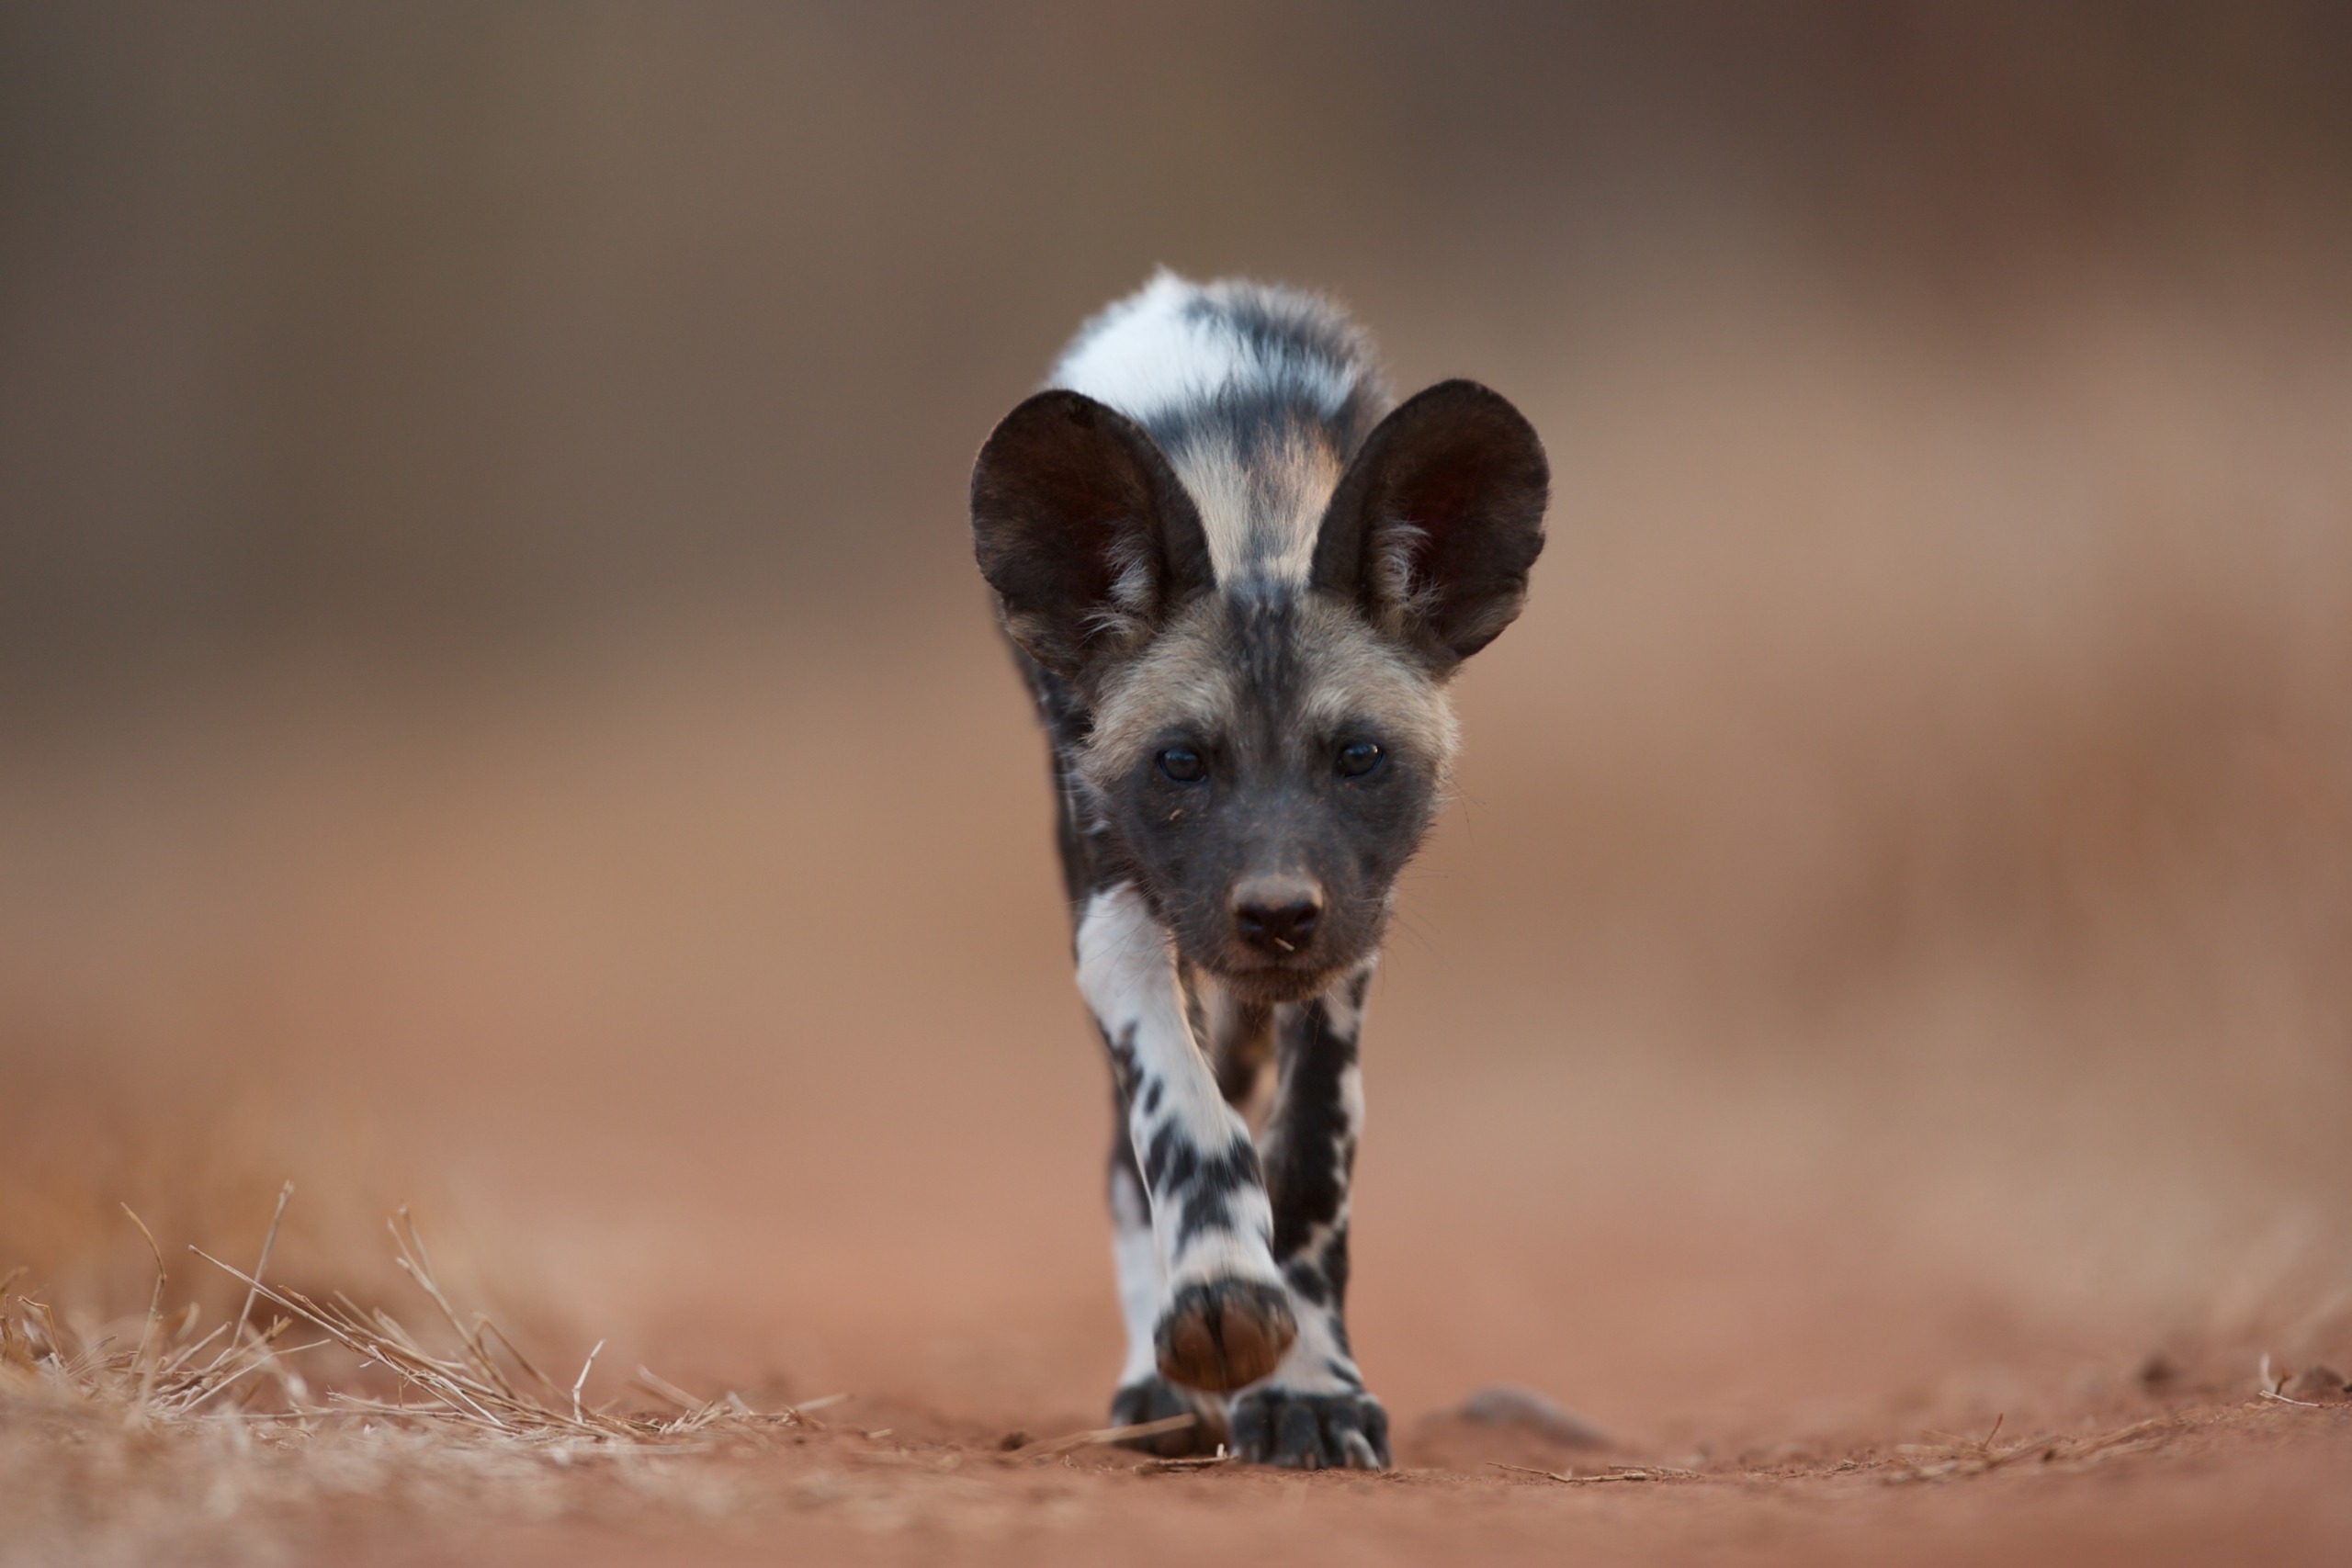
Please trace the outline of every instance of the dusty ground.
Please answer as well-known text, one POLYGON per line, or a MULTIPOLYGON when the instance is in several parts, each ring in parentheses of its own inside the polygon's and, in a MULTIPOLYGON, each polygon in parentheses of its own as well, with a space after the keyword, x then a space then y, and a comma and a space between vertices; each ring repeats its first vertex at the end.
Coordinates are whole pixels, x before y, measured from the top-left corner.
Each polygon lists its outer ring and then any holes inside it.
MULTIPOLYGON (((1525 1191, 1499 1207, 1551 1221, 1514 1243, 1443 1199, 1473 1202, 1476 1180, 1386 1212, 1367 1258, 1360 1336, 1398 1416, 1398 1470, 1379 1477, 1167 1466, 1094 1446, 1056 1455, 1051 1439, 1094 1426, 1116 1346, 1085 1225, 1059 1235, 1014 1203, 975 1242, 1024 1259, 1003 1271, 913 1238, 905 1279, 747 1253, 744 1237, 789 1234, 789 1219, 687 1206, 623 1322, 646 1325, 603 1348, 588 1403, 676 1415, 622 1378, 649 1357, 710 1398, 732 1378, 753 1409, 776 1412, 839 1380, 849 1395, 789 1426, 715 1428, 646 1446, 486 1437, 439 1423, 329 1416, 140 1422, 122 1400, 94 1404, 16 1375, 0 1391, 0 1493, 11 1525, 0 1558, 12 1562, 1199 1562, 1204 1554, 1297 1551, 1309 1561, 1866 1562, 2335 1562, 2352 1540, 2352 1398, 2272 1372, 2301 1404, 2259 1393, 2250 1340, 2176 1330, 2167 1340, 1962 1280, 1921 1248, 1679 1194, 1599 1193, 1584 1206, 1525 1191), (1474 1426, 1439 1407, 1473 1377, 1533 1379, 1610 1424, 1607 1444, 1568 1446, 1524 1430, 1474 1426)), ((572 1213, 609 1274, 649 1265, 649 1237, 572 1213)), ((393 1396, 392 1386, 331 1351, 300 1354, 315 1405, 330 1385, 393 1396)), ((594 1291, 589 1271, 475 1257, 478 1269, 594 1291)), ((414 1327, 432 1320, 420 1296, 387 1287, 381 1298, 414 1327)), ((2272 1334, 2342 1340, 2341 1301, 2331 1319, 2272 1334)), ((947 1118, 921 1128, 939 1143, 970 1142, 969 1130, 947 1118)), ((1460 1147, 1382 1163, 1442 1171, 1460 1147)), ((530 1349, 582 1353, 560 1329, 530 1349)), ((135 1315, 110 1326, 120 1346, 145 1331, 135 1315)), ((873 1225, 890 1223, 883 1205, 850 1202, 873 1225)))
POLYGON ((2117 1563, 2352 1562, 2352 1418, 2312 1373, 2352 1350, 2352 157, 2343 5, 1247 6, 1099 7, 116 6, 0 9, 0 1563, 1613 1562, 2117 1563), (1369 1021, 1351 1323, 1404 1466, 1385 1478, 1154 1470, 1104 1450, 1018 1451, 1102 1420, 1119 1351, 1101 1194, 1108 1092, 1068 973, 1039 741, 982 607, 960 515, 971 451, 1081 316, 1161 264, 1332 287, 1378 333, 1400 389, 1467 373, 1511 396, 1546 439, 1557 496, 1527 616, 1464 674, 1461 790, 1410 876, 1369 1021), (618 1447, 287 1409, 411 1395, 334 1348, 294 1351, 182 1421, 155 1417, 160 1367, 239 1312, 239 1286, 185 1248, 249 1265, 290 1178, 276 1284, 387 1310, 447 1354, 382 1224, 409 1203, 456 1300, 491 1312, 558 1381, 550 1401, 702 1424, 618 1447), (1607 1430, 1600 1450, 1465 1428, 1444 1414, 1493 1383, 1538 1389, 1607 1430), (96 1395, 58 1390, 26 1303, 105 1372, 96 1395), (640 1366, 715 1408, 705 1421, 630 1385, 640 1366))
MULTIPOLYGON (((968 1435, 976 1423, 875 1404, 893 1429, 871 1438, 850 1428, 662 1457, 632 1450, 518 1456, 454 1450, 448 1439, 356 1433, 270 1438, 232 1460, 215 1433, 150 1445, 120 1465, 92 1459, 122 1447, 119 1429, 69 1435, 51 1421, 33 1424, 74 1457, 31 1467, 49 1493, 18 1501, 13 1561, 443 1562, 1199 1562, 1204 1554, 1384 1562, 1535 1561, 1796 1562, 2316 1562, 2339 1561, 2352 1521, 2339 1480, 2352 1453, 2352 1415, 2173 1400, 2165 1411, 2088 1439, 2046 1434, 2012 1462, 1979 1472, 1982 1450, 1934 1441, 1898 1453, 1870 1438, 1822 1443, 1768 1463, 1713 1462, 1660 1478, 1565 1482, 1531 1471, 1460 1466, 1463 1456, 1426 1430, 1385 1475, 1296 1475, 1239 1468, 1170 1472, 1127 1455, 1030 1460, 968 1435)), ((1520 1450, 1556 1476, 1562 1459, 1520 1450)), ((1579 1456, 1600 1477, 1626 1473, 1579 1456)), ((12 1450, 27 1437, 15 1410, 12 1450)))
MULTIPOLYGON (((2352 1415, 2261 1397, 2256 1375, 2352 1365, 2344 944, 2352 939, 2352 738, 2347 738, 2341 374, 2272 377, 2271 350, 2134 329, 2008 373, 1894 363, 1884 346, 1635 347, 1532 406, 1577 481, 1528 618, 1465 676, 1463 794, 1417 870, 1373 1007, 1353 1309, 1356 1345, 1402 1438, 1390 1477, 1159 1472, 1096 1449, 1039 1462, 1001 1449, 1099 1423, 1119 1355, 1099 1192, 1107 1096, 1066 971, 1037 740, 955 553, 911 599, 788 628, 717 619, 448 677, 287 660, 32 717, 9 735, 0 775, 0 1272, 91 1335, 138 1342, 153 1268, 120 1202, 152 1226, 172 1269, 163 1314, 232 1314, 236 1289, 181 1249, 251 1258, 282 1179, 298 1184, 271 1277, 424 1321, 380 1223, 412 1202, 452 1285, 568 1378, 601 1339, 585 1401, 630 1403, 633 1369, 762 1410, 840 1393, 824 1423, 684 1454, 525 1450, 337 1423, 153 1431, 19 1387, 0 1404, 0 1561, 97 1562, 1197 1561, 1279 1550, 1359 1561, 2342 1562, 2352 1550, 2352 1415), (1442 1413, 1494 1382, 1535 1387, 1608 1429, 1603 1451, 1462 1429, 1442 1413)), ((350 1361, 308 1352, 311 1394, 366 1383, 350 1361)))

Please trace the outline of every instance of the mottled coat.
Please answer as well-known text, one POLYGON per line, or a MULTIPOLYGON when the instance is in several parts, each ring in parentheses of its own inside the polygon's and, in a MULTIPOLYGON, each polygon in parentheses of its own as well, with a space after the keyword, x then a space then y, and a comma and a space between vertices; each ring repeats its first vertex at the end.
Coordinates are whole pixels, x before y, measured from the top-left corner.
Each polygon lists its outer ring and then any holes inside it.
POLYGON ((1363 334, 1325 300, 1236 281, 1197 286, 1164 273, 1084 327, 1041 390, 1005 417, 981 450, 971 486, 975 548, 1049 738, 1080 989, 1107 1045, 1118 1111, 1110 1171, 1114 1250, 1130 1349, 1112 1411, 1122 1424, 1197 1413, 1193 1427, 1148 1439, 1164 1453, 1229 1440, 1240 1457, 1305 1466, 1386 1464, 1386 1417, 1364 1385, 1345 1333, 1350 1179, 1363 1112, 1356 1041, 1398 873, 1418 847, 1443 795, 1458 739, 1445 685, 1457 667, 1517 616, 1541 543, 1549 472, 1536 434, 1507 400, 1474 382, 1448 380, 1395 405, 1363 334))

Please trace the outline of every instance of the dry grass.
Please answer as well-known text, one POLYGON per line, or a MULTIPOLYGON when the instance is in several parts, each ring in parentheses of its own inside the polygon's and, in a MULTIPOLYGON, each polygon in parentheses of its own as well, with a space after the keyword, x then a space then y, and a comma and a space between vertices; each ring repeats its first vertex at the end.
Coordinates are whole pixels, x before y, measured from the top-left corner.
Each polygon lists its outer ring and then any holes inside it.
MULTIPOLYGON (((582 1395, 602 1341, 570 1381, 549 1373, 487 1314, 466 1310, 442 1283, 413 1218, 403 1209, 388 1222, 395 1265, 426 1309, 424 1330, 337 1292, 322 1300, 270 1277, 290 1183, 248 1270, 190 1246, 187 1253, 243 1287, 238 1311, 204 1328, 199 1303, 166 1310, 172 1278, 159 1242, 130 1214, 156 1271, 143 1314, 95 1321, 17 1290, 22 1269, 0 1283, 0 1496, 11 1501, 0 1562, 341 1562, 362 1541, 378 1560, 417 1561, 488 1529, 548 1532, 561 1561, 628 1553, 628 1540, 693 1539, 721 1558, 759 1541, 829 1542, 831 1554, 925 1562, 920 1544, 1125 1530, 1159 1504, 1129 1489, 1153 1475, 1164 1485, 1216 1486, 1222 1510, 1296 1528, 1299 1508, 1261 1490, 1303 1483, 1224 1460, 1150 1461, 1108 1448, 1190 1418, 993 1443, 822 1420, 815 1413, 845 1394, 756 1409, 737 1392, 698 1398, 640 1365, 621 1397, 593 1404, 582 1395)), ((1487 1461, 1485 1472, 1409 1468, 1380 1478, 1316 1478, 1357 1491, 1367 1529, 1383 1508, 1399 1510, 1398 1529, 1430 1511, 1525 1494, 1527 1482, 1654 1497, 1644 1530, 1684 1531, 1769 1495, 1830 1499, 1863 1530, 1882 1528, 1849 1483, 1965 1483, 2021 1472, 2058 1478, 2114 1461, 2196 1453, 2212 1464, 2259 1453, 2303 1468, 2352 1438, 2352 1400, 2289 1398, 2335 1376, 2316 1368, 2297 1381, 2265 1359, 2252 1385, 2200 1382, 2161 1414, 2003 1442, 2004 1418, 1977 1438, 1931 1432, 1924 1444, 1857 1438, 1838 1459, 1745 1452, 1686 1463, 1619 1460, 1582 1469, 1487 1461)), ((1570 1533, 1624 1517, 1566 1505, 1549 1529, 1570 1533)), ((2167 1472, 2140 1471, 2132 1487, 2163 1487, 2167 1472)), ((2177 1367, 2143 1383, 2179 1382, 2177 1367)))
POLYGON ((582 1393, 604 1342, 599 1341, 568 1388, 547 1375, 488 1314, 461 1314, 436 1279, 422 1235, 405 1207, 388 1222, 399 1267, 432 1305, 452 1347, 432 1349, 383 1307, 364 1308, 341 1293, 325 1303, 264 1278, 293 1186, 288 1182, 251 1274, 191 1245, 189 1252, 247 1287, 239 1314, 198 1337, 198 1303, 165 1320, 162 1307, 169 1274, 152 1232, 125 1206, 153 1255, 157 1271, 149 1310, 131 1337, 121 1323, 75 1331, 45 1301, 0 1293, 0 1371, 11 1395, 41 1393, 119 1413, 127 1428, 200 1422, 209 1415, 310 1430, 322 1421, 398 1422, 453 1437, 533 1445, 631 1444, 674 1451, 710 1451, 721 1439, 761 1442, 779 1432, 820 1429, 812 1413, 840 1397, 808 1401, 770 1413, 754 1412, 733 1390, 715 1399, 696 1399, 642 1366, 631 1384, 674 1408, 664 1415, 583 1404, 582 1393), (390 1398, 323 1384, 318 1395, 294 1358, 331 1347, 349 1353, 362 1388, 389 1379, 395 1391, 390 1398), (279 1309, 265 1328, 252 1318, 256 1303, 279 1309), (286 1343, 296 1328, 322 1336, 300 1344, 286 1343))
MULTIPOLYGON (((640 1365, 627 1387, 655 1401, 586 1403, 582 1393, 605 1343, 600 1340, 569 1383, 550 1375, 487 1313, 463 1311, 440 1282, 415 1220, 404 1207, 387 1221, 397 1267, 429 1306, 431 1332, 414 1332, 383 1306, 363 1306, 340 1292, 322 1301, 266 1276, 293 1183, 287 1183, 250 1272, 191 1245, 188 1253, 245 1287, 238 1313, 201 1332, 201 1303, 164 1311, 171 1273, 148 1225, 125 1206, 156 1268, 147 1312, 138 1318, 96 1319, 17 1291, 23 1267, 0 1279, 0 1495, 16 1500, 0 1562, 300 1559, 310 1533, 345 1506, 422 1508, 486 1523, 593 1515, 612 1506, 594 1479, 600 1472, 625 1478, 620 1508, 682 1508, 700 1518, 759 1518, 777 1506, 775 1488, 744 1474, 744 1464, 815 1439, 827 1462, 799 1475, 789 1500, 805 1507, 863 1498, 850 1512, 887 1527, 897 1508, 870 1484, 844 1485, 840 1475, 882 1465, 935 1477, 961 1467, 961 1451, 913 1459, 888 1429, 834 1428, 815 1414, 849 1397, 841 1393, 757 1410, 736 1390, 701 1399, 640 1365)), ((985 1458, 1018 1471, 1191 1425, 1190 1416, 1001 1446, 985 1458)), ((1152 1464, 1162 1474, 1224 1463, 1216 1459, 1152 1464)))
POLYGON ((2146 1419, 2086 1437, 2046 1436, 2003 1445, 1998 1442, 2004 1421, 1999 1418, 1981 1439, 1933 1434, 1939 1441, 1926 1445, 1903 1445, 1894 1455, 1885 1479, 1894 1483, 1942 1480, 1984 1473, 2015 1463, 2092 1462, 2123 1454, 2152 1450, 2194 1429, 2196 1422, 2179 1416, 2146 1419))
MULTIPOLYGON (((250 1273, 190 1245, 187 1252, 245 1287, 239 1312, 200 1333, 201 1303, 167 1314, 163 1307, 171 1275, 149 1227, 125 1207, 153 1258, 155 1277, 147 1312, 137 1319, 96 1320, 15 1291, 22 1268, 0 1283, 0 1493, 14 1500, 0 1562, 275 1561, 302 1558, 304 1534, 350 1503, 524 1519, 579 1512, 579 1467, 691 1456, 749 1456, 827 1429, 816 1414, 842 1395, 756 1411, 736 1391, 697 1399, 640 1365, 628 1385, 666 1409, 583 1403, 582 1391, 602 1343, 568 1385, 549 1375, 487 1314, 462 1312, 439 1282, 416 1223, 404 1208, 389 1221, 397 1265, 429 1305, 436 1332, 415 1333, 382 1306, 362 1306, 339 1292, 324 1302, 266 1277, 292 1184, 287 1183, 250 1273)), ((718 1478, 685 1476, 657 1495, 726 1507, 718 1478)))

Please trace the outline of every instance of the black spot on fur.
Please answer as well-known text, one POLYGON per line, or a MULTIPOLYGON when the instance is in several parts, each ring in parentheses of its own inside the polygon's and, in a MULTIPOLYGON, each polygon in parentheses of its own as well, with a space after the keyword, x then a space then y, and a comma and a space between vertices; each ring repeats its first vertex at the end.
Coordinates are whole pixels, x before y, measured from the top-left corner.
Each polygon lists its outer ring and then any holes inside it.
POLYGON ((1115 1038, 1106 1031, 1100 1030, 1113 1070, 1114 1093, 1122 1106, 1132 1097, 1136 1073, 1136 1024, 1129 1022, 1115 1038))
POLYGON ((1300 670, 1296 639, 1297 607, 1292 593, 1270 584, 1242 584, 1228 594, 1233 605, 1230 648, 1233 663, 1242 673, 1259 712, 1286 716, 1299 694, 1300 670))
POLYGON ((1257 1151, 1245 1136, 1218 1151, 1200 1151, 1182 1131, 1170 1123, 1154 1134, 1144 1163, 1155 1205, 1171 1204, 1178 1220, 1176 1245, 1179 1253, 1204 1232, 1232 1228, 1232 1195, 1262 1181, 1257 1151))
MULTIPOLYGON (((1276 1259, 1285 1261, 1301 1252, 1317 1227, 1332 1224, 1339 1213, 1352 1163, 1352 1135, 1340 1098, 1341 1077, 1356 1059, 1356 1042, 1334 1031, 1325 1004, 1319 998, 1298 1007, 1286 1018, 1281 1043, 1281 1084, 1269 1140, 1272 1152, 1267 1174, 1274 1223, 1276 1259)), ((1344 1258, 1344 1239, 1334 1236, 1344 1258)), ((1344 1281, 1344 1262, 1338 1273, 1344 1281)))
POLYGON ((1197 295, 1182 309, 1182 319, 1197 324, 1214 325, 1240 337, 1256 360, 1278 365, 1288 359, 1311 359, 1343 376, 1361 377, 1371 375, 1371 350, 1363 334, 1335 310, 1312 296, 1287 289, 1244 287, 1197 295))
POLYGON ((1180 1258, 1202 1235, 1230 1232, 1233 1228, 1232 1188, 1198 1188, 1183 1198, 1179 1210, 1175 1250, 1180 1258))
POLYGON ((1171 1123, 1159 1128, 1144 1152, 1142 1168, 1148 1189, 1156 1198, 1164 1191, 1164 1178, 1171 1162, 1191 1156, 1191 1145, 1181 1131, 1171 1123))
POLYGON ((1204 423, 1214 421, 1245 435, 1253 415, 1262 417, 1269 403, 1284 415, 1311 410, 1342 460, 1353 452, 1391 402, 1368 339, 1337 310, 1315 297, 1283 289, 1238 287, 1195 297, 1182 310, 1187 321, 1212 326, 1236 338, 1257 374, 1195 414, 1204 423), (1329 400, 1329 388, 1344 389, 1336 405, 1329 400))
POLYGON ((1329 1283, 1334 1304, 1343 1303, 1351 1275, 1348 1229, 1344 1225, 1335 1228, 1327 1240, 1320 1258, 1320 1271, 1329 1283))

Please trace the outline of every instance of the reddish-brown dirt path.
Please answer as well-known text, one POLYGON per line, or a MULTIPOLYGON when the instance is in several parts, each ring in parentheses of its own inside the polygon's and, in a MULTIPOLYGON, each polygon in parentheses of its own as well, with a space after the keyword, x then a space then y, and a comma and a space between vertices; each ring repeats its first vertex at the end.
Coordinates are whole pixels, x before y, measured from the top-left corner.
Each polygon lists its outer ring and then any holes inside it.
POLYGON ((657 1561, 732 1565, 807 1562, 1192 1564, 1205 1561, 1418 1563, 1914 1563, 2120 1564, 2341 1562, 2352 1519, 2341 1481, 2352 1458, 2352 1431, 2338 1418, 2330 1437, 2283 1446, 2275 1429, 2218 1432, 2190 1450, 2085 1472, 1999 1474, 1939 1486, 1887 1487, 1876 1472, 1822 1478, 1722 1478, 1609 1488, 1408 1469, 1377 1480, 1247 1472, 1163 1476, 1105 1461, 1028 1472, 954 1450, 842 1449, 820 1458, 727 1466, 733 1513, 580 1498, 577 1519, 526 1526, 432 1521, 393 1542, 366 1507, 310 1521, 311 1539, 338 1551, 357 1537, 372 1545, 343 1561, 387 1564, 496 1562, 530 1565, 657 1561))

